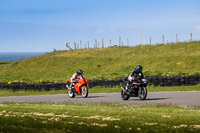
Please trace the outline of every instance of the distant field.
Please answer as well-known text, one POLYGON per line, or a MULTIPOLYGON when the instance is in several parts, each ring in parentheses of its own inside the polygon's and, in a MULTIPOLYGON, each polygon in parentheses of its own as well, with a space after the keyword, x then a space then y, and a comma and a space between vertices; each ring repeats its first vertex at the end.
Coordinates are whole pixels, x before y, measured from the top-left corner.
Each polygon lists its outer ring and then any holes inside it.
POLYGON ((125 133, 130 132, 148 132, 161 133, 165 132, 188 133, 192 132, 195 133, 200 133, 200 107, 192 108, 184 107, 162 106, 138 106, 126 105, 104 104, 42 104, 29 104, 25 103, 21 104, 18 103, 14 104, 7 104, 0 104, 0 132, 21 132, 19 133, 28 132, 30 133, 35 132, 93 132, 99 133, 106 132, 114 133, 123 132, 125 133))
POLYGON ((60 51, 49 53, 36 57, 29 59, 18 61, 12 62, 8 64, 0 64, 0 82, 6 82, 18 80, 19 81, 28 81, 32 82, 43 81, 64 81, 69 78, 70 78, 73 73, 79 69, 83 69, 85 76, 89 79, 116 79, 127 76, 134 68, 137 64, 141 64, 144 68, 144 75, 165 75, 169 76, 178 75, 189 75, 200 74, 200 42, 193 42, 191 43, 185 43, 162 45, 146 46, 126 47, 122 47, 99 49, 90 49, 71 51, 60 51))

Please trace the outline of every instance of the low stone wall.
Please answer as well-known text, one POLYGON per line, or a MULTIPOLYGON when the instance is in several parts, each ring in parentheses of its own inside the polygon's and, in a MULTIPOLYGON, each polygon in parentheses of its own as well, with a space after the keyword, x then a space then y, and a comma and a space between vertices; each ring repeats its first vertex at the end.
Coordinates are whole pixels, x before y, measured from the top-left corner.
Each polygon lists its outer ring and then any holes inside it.
MULTIPOLYGON (((147 80, 148 78, 149 85, 160 86, 177 86, 194 85, 198 85, 196 84, 200 83, 200 75, 196 75, 194 76, 176 76, 172 77, 162 76, 146 76, 147 80)), ((55 82, 57 83, 52 82, 48 82, 32 83, 28 83, 14 82, 9 84, 5 83, 0 83, 0 89, 10 89, 14 91, 21 90, 45 90, 47 91, 52 90, 56 90, 65 89, 66 87, 65 88, 66 83, 64 82, 55 82)), ((100 80, 88 80, 88 87, 91 88, 97 86, 112 87, 122 85, 123 83, 122 79, 116 80, 108 80, 102 79, 100 80)))

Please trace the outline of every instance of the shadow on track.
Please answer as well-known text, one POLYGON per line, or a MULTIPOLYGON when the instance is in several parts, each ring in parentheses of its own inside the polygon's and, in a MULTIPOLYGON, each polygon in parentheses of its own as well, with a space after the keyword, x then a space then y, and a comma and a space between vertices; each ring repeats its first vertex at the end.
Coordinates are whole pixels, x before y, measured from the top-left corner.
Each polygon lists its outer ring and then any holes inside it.
POLYGON ((104 97, 106 96, 89 96, 86 98, 95 98, 104 97))
MULTIPOLYGON (((106 96, 88 96, 87 98, 86 96, 86 99, 91 98, 95 98, 104 97, 106 96)), ((83 98, 82 96, 76 96, 76 98, 83 98)), ((85 98, 84 98, 84 99, 85 99, 85 98)))
POLYGON ((161 100, 170 99, 174 99, 172 98, 149 98, 145 99, 150 101, 151 100, 161 100))
POLYGON ((136 99, 132 99, 130 100, 139 101, 148 101, 161 100, 172 99, 174 98, 148 98, 144 100, 136 99))

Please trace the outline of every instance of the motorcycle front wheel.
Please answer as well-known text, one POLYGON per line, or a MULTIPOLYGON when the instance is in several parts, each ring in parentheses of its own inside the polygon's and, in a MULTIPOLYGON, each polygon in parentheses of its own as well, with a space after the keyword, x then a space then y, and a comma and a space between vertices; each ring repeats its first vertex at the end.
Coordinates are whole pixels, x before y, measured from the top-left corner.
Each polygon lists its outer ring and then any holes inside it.
POLYGON ((131 97, 130 96, 126 94, 122 89, 121 91, 121 96, 123 100, 127 100, 131 97))
POLYGON ((85 85, 83 88, 82 86, 82 97, 86 98, 88 95, 88 89, 85 85))
POLYGON ((147 95, 147 91, 146 87, 141 87, 140 89, 139 87, 138 95, 140 100, 145 100, 147 95))
POLYGON ((73 92, 69 90, 68 89, 68 94, 70 98, 74 98, 75 96, 74 92, 73 92))

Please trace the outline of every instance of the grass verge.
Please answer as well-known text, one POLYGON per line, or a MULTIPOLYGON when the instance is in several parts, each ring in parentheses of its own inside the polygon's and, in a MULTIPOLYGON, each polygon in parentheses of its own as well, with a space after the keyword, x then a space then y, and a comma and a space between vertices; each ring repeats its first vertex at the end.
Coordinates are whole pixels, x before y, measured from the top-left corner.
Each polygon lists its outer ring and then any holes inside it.
MULTIPOLYGON (((20 96, 37 95, 45 95, 62 94, 67 94, 67 90, 65 89, 61 90, 57 90, 45 91, 36 91, 32 90, 24 91, 26 90, 15 91, 15 92, 11 90, 0 90, 0 97, 15 96, 20 96)), ((147 87, 148 91, 148 92, 152 92, 169 91, 200 91, 200 84, 199 84, 195 86, 181 86, 171 87, 149 86, 147 87)), ((121 86, 111 87, 113 88, 109 87, 95 86, 97 87, 91 88, 89 89, 89 93, 105 93, 120 92, 121 90, 121 86)))
POLYGON ((38 104, 29 104, 25 103, 21 104, 8 104, 0 104, 0 132, 18 132, 22 133, 25 132, 97 132, 115 132, 153 132, 157 133, 164 132, 200 132, 200 107, 190 108, 186 107, 154 106, 134 106, 126 105, 104 104, 38 104))

